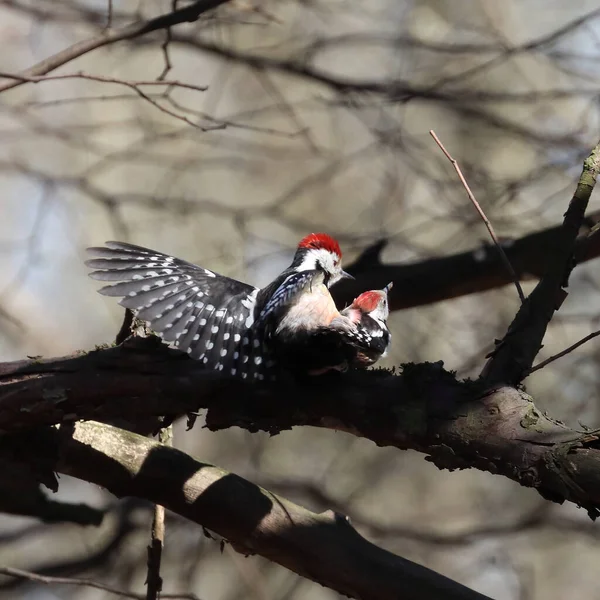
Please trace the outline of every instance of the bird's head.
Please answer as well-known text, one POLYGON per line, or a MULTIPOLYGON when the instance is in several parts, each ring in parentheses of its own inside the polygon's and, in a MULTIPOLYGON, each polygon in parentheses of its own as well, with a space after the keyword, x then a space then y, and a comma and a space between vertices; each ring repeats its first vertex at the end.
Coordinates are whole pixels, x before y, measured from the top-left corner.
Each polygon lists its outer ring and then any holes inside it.
POLYGON ((293 264, 298 271, 315 270, 324 272, 325 278, 325 283, 329 287, 344 277, 352 279, 354 278, 342 269, 342 255, 339 243, 335 239, 324 233, 312 233, 303 238, 298 245, 293 264))
POLYGON ((359 310, 362 314, 367 314, 372 318, 380 322, 385 323, 389 315, 388 297, 388 293, 394 285, 392 281, 381 290, 371 290, 363 293, 353 300, 351 308, 359 310))

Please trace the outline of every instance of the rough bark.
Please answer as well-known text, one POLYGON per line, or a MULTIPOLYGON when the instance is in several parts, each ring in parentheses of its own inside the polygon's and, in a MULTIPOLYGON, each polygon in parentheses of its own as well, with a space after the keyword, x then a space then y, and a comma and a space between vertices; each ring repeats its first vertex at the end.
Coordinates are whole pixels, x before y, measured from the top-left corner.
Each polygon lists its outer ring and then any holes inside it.
POLYGON ((482 383, 460 382, 439 363, 405 365, 401 375, 381 370, 326 376, 294 384, 284 382, 270 387, 225 380, 201 369, 196 362, 150 338, 137 338, 122 346, 62 359, 8 363, 0 366, 0 431, 13 433, 34 427, 91 419, 117 424, 146 434, 159 428, 162 414, 172 418, 206 407, 208 426, 212 429, 240 426, 251 431, 264 430, 273 434, 294 426, 309 425, 347 431, 372 440, 379 445, 422 451, 439 467, 452 469, 473 467, 506 476, 526 486, 534 487, 545 497, 559 502, 569 500, 585 507, 594 516, 600 506, 600 437, 597 432, 576 431, 542 414, 524 391, 509 387, 484 388, 482 383))

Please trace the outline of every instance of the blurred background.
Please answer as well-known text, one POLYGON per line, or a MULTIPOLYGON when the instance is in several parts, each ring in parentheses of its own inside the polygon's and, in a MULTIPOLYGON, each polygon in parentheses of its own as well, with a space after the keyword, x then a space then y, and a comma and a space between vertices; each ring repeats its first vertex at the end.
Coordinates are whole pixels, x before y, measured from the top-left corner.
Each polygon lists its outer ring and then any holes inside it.
MULTIPOLYGON (((427 132, 433 128, 456 159, 500 237, 509 240, 560 223, 587 154, 599 136, 600 54, 600 11, 593 1, 522 0, 445 2, 441 0, 236 0, 192 24, 96 50, 51 73, 84 75, 23 85, 0 93, 0 359, 62 355, 114 340, 123 316, 114 299, 99 296, 83 265, 84 248, 114 238, 164 251, 261 286, 288 264, 297 241, 308 232, 324 230, 341 239, 346 264, 382 237, 389 241, 381 260, 399 265, 489 246, 488 234, 448 163, 427 132), (136 85, 162 77, 169 85, 136 85)), ((600 597, 600 528, 573 505, 558 506, 504 478, 476 471, 441 472, 417 453, 379 447, 345 433, 301 428, 272 437, 233 429, 217 433, 175 425, 175 446, 319 511, 332 508, 349 515, 359 531, 374 542, 499 600, 600 597)), ((86 577, 143 593, 152 507, 140 501, 119 501, 94 486, 62 476, 54 501, 84 503, 105 512, 101 526, 49 523, 22 516, 0 515, 0 564, 43 573, 86 577)), ((390 318, 395 344, 384 365, 441 360, 461 376, 476 376, 496 338, 502 337, 519 304, 515 289, 508 287, 396 312, 390 318)), ((163 570, 165 592, 189 591, 205 600, 330 599, 338 595, 259 557, 244 557, 204 536, 201 529, 169 514, 163 570)), ((17 73, 76 42, 98 36, 106 29, 171 11, 172 0, 0 0, 0 72, 17 73)), ((526 382, 539 407, 567 423, 600 427, 598 343, 594 341, 531 376, 526 382)), ((568 298, 548 330, 541 360, 598 328, 600 301, 598 260, 575 269, 568 298)), ((106 592, 0 579, 0 598, 36 600, 106 598, 106 592)))

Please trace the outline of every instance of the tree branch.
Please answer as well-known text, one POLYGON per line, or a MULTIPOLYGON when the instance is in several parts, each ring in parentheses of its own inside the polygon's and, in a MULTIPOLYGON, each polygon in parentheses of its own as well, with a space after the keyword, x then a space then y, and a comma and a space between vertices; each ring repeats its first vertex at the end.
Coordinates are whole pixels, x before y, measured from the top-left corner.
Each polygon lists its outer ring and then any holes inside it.
MULTIPOLYGON (((332 293, 338 303, 345 305, 366 289, 380 289, 390 281, 394 281, 394 287, 390 293, 390 310, 401 310, 506 286, 512 283, 511 278, 493 246, 487 244, 473 250, 457 254, 429 259, 407 264, 383 264, 379 257, 386 244, 385 240, 381 240, 366 249, 357 260, 344 269, 356 277, 355 281, 344 280, 332 288, 332 293)), ((542 278, 548 264, 548 258, 557 244, 562 226, 561 225, 528 234, 518 239, 504 242, 503 248, 520 281, 542 278)), ((600 230, 587 235, 594 223, 600 221, 600 210, 589 214, 575 245, 575 257, 577 264, 600 257, 600 230)))
POLYGON ((364 600, 413 599, 481 600, 485 597, 425 568, 377 547, 361 537, 344 517, 331 511, 316 514, 222 469, 198 461, 180 451, 123 430, 95 422, 62 426, 55 436, 61 458, 57 466, 60 472, 100 485, 119 496, 136 496, 151 500, 213 531, 229 540, 237 551, 247 554, 259 554, 301 575, 346 595, 364 600))
POLYGON ((130 24, 120 28, 106 30, 99 36, 79 42, 41 61, 18 75, 23 79, 15 79, 0 85, 0 93, 27 83, 29 78, 44 75, 69 62, 91 51, 117 42, 136 38, 161 29, 165 29, 181 23, 196 21, 202 14, 219 6, 230 0, 197 0, 191 4, 183 8, 167 13, 155 18, 130 24))
POLYGON ((73 503, 52 500, 47 497, 40 487, 39 483, 32 479, 27 481, 22 472, 15 474, 8 464, 2 461, 2 476, 0 480, 0 513, 6 513, 23 516, 33 517, 45 523, 70 522, 82 525, 92 525, 97 526, 102 523, 105 512, 82 503, 73 503))
POLYGON ((590 333, 589 334, 564 350, 554 355, 553 355, 539 363, 527 371, 526 374, 528 376, 532 373, 543 368, 552 362, 567 355, 582 345, 595 338, 600 335, 600 330, 590 333))
POLYGON ((557 234, 555 245, 545 274, 517 313, 506 334, 493 353, 482 374, 490 385, 505 383, 516 385, 525 377, 540 349, 547 327, 556 311, 561 305, 567 294, 564 288, 568 286, 568 279, 575 264, 574 257, 576 250, 577 237, 584 222, 586 208, 600 172, 600 141, 585 161, 581 175, 573 197, 565 214, 563 223, 557 234))
MULTIPOLYGON (((170 419, 207 407, 206 425, 213 430, 235 426, 274 433, 302 424, 347 431, 382 445, 424 452, 439 467, 452 469, 473 467, 507 476, 525 486, 535 487, 543 497, 559 502, 568 500, 585 507, 593 517, 600 507, 600 436, 595 432, 576 431, 542 414, 526 393, 506 386, 490 390, 475 382, 460 382, 438 364, 405 365, 401 376, 384 371, 360 371, 313 378, 305 382, 282 382, 269 388, 226 379, 211 371, 205 371, 184 354, 157 343, 156 338, 131 338, 125 345, 74 357, 42 361, 25 361, 0 365, 0 432, 18 432, 29 428, 84 419, 102 420, 146 433, 160 429, 163 415, 170 419)), ((28 446, 34 460, 41 453, 34 442, 28 446)), ((21 447, 16 457, 27 460, 21 447)), ((38 431, 35 439, 44 440, 38 431)))

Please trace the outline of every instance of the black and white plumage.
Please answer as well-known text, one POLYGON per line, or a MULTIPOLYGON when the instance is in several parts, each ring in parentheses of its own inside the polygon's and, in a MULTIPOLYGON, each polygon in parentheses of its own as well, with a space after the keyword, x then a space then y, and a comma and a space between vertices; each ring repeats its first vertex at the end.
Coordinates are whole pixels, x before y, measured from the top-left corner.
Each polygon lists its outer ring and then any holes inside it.
POLYGON ((262 290, 177 258, 142 247, 120 242, 107 242, 106 246, 87 249, 95 257, 85 263, 94 270, 89 276, 102 281, 118 282, 101 288, 99 292, 104 295, 121 297, 120 304, 132 310, 137 318, 147 322, 153 331, 209 368, 234 376, 262 380, 272 374, 275 364, 275 350, 280 351, 287 341, 305 335, 307 331, 327 324, 339 315, 332 299, 334 314, 323 291, 345 275, 341 268, 341 252, 336 241, 324 234, 311 234, 300 242, 291 266, 262 290), (315 301, 313 305, 308 301, 312 296, 315 301), (301 312, 308 305, 308 314, 301 312))
POLYGON ((389 283, 383 290, 373 290, 365 292, 356 298, 351 305, 341 311, 340 316, 332 319, 329 325, 320 328, 305 339, 298 352, 306 356, 304 361, 308 375, 320 375, 330 371, 346 371, 349 367, 358 368, 366 368, 387 354, 391 341, 391 335, 386 322, 389 315, 388 300, 387 295, 393 284, 389 283))
MULTIPOLYGON (((381 358, 386 356, 391 342, 391 333, 387 325, 387 319, 389 315, 388 294, 394 283, 390 283, 381 290, 371 290, 363 293, 356 298, 351 305, 341 311, 341 315, 349 319, 356 325, 356 330, 347 331, 342 334, 348 346, 352 349, 350 353, 349 365, 355 367, 364 367, 372 365, 381 358)), ((330 327, 337 328, 338 321, 333 321, 330 327)), ((341 327, 346 327, 344 322, 341 327)))

